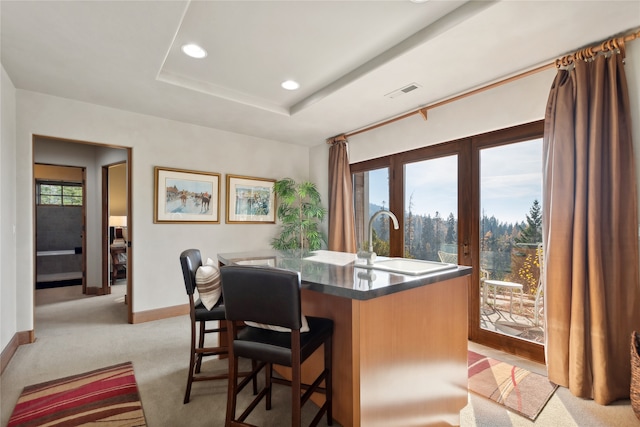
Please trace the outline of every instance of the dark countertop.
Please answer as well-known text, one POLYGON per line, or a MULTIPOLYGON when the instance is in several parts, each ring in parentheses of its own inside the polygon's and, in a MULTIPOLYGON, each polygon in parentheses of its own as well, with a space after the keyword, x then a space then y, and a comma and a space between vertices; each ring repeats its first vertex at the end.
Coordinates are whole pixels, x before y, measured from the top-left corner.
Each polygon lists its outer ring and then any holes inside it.
POLYGON ((327 251, 316 251, 302 258, 295 254, 272 250, 218 254, 218 261, 225 265, 237 264, 246 265, 264 265, 296 271, 300 272, 303 288, 327 294, 358 300, 366 300, 471 274, 471 267, 459 266, 455 269, 421 275, 407 275, 378 270, 374 270, 357 266, 363 261, 357 260, 355 254, 327 251))

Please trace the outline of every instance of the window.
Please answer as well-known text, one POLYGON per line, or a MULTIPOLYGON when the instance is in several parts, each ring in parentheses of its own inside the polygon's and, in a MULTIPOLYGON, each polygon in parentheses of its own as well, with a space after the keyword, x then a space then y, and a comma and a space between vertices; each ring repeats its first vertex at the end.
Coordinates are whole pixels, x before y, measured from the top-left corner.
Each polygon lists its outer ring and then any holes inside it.
POLYGON ((458 155, 448 155, 404 164, 404 257, 425 260, 451 262, 452 257, 457 261, 458 244, 457 240, 458 206, 458 155))
POLYGON ((356 239, 358 250, 369 250, 369 244, 378 255, 389 255, 389 216, 382 216, 376 221, 370 223, 371 218, 378 210, 387 210, 389 201, 389 169, 386 167, 353 174, 354 200, 354 208, 356 220, 356 239), (369 233, 369 223, 371 227, 371 237, 369 233))
POLYGON ((70 206, 83 206, 83 191, 81 183, 67 182, 38 181, 36 185, 36 204, 41 205, 70 206))
POLYGON ((543 287, 539 279, 543 249, 540 239, 542 171, 542 140, 544 122, 531 123, 352 164, 356 228, 359 247, 368 239, 367 223, 373 214, 380 209, 387 209, 397 215, 400 230, 390 229, 387 215, 374 220, 372 236, 374 253, 384 255, 454 263, 473 267, 469 292, 469 312, 470 340, 542 362, 544 357, 543 287))

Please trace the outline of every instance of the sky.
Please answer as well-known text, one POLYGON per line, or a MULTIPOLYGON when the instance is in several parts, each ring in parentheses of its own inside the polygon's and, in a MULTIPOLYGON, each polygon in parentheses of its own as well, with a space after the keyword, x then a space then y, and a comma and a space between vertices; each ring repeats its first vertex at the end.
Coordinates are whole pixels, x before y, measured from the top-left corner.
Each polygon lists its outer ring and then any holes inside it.
MULTIPOLYGON (((534 200, 542 201, 542 138, 519 143, 483 149, 480 153, 481 169, 481 210, 489 217, 494 216, 501 222, 512 223, 525 221, 534 200)), ((405 210, 408 210, 409 199, 411 196, 412 212, 416 214, 429 214, 433 217, 437 211, 444 220, 452 212, 457 219, 457 156, 450 156, 413 163, 405 166, 405 210)), ((389 206, 387 170, 373 171, 369 173, 370 183, 370 202, 379 205, 389 206)))

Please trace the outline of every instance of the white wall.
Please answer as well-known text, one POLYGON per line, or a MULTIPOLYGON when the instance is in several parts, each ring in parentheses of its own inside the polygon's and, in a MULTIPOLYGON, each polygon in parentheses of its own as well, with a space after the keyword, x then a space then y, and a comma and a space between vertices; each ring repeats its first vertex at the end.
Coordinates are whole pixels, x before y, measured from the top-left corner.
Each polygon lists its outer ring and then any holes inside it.
MULTIPOLYGON (((25 260, 21 267, 28 271, 33 271, 33 234, 31 140, 33 134, 132 148, 132 200, 131 235, 134 264, 132 274, 134 286, 133 297, 133 311, 138 312, 182 304, 186 301, 178 259, 179 252, 188 248, 200 248, 205 256, 215 257, 217 253, 269 248, 271 238, 275 236, 279 227, 271 224, 225 224, 225 173, 277 179, 287 176, 297 179, 308 179, 309 150, 303 147, 231 133, 69 100, 26 91, 18 90, 16 95, 17 101, 16 133, 17 141, 17 193, 29 195, 18 202, 18 235, 23 236, 16 245, 17 258, 25 260), (220 201, 220 224, 153 224, 154 165, 202 171, 218 172, 222 175, 220 201)), ((19 278, 18 318, 17 331, 33 329, 33 279, 29 274, 19 278)), ((93 248, 88 248, 87 257, 98 257, 93 248)))
POLYGON ((16 222, 16 192, 15 179, 16 157, 16 89, 2 66, 0 85, 0 190, 2 198, 0 204, 0 350, 4 349, 17 331, 17 311, 16 256, 15 252, 16 242, 16 236, 14 229, 16 222))
MULTIPOLYGON (((485 92, 480 93, 429 111, 425 122, 419 114, 373 130, 349 138, 350 154, 350 162, 353 163, 483 133, 516 125, 543 119, 550 88, 556 73, 556 69, 550 69, 485 92)), ((627 44, 626 64, 625 69, 629 87, 632 123, 637 170, 640 171, 640 41, 627 44)))
POLYGON ((428 117, 426 121, 418 114, 379 128, 349 138, 350 144, 350 162, 353 163, 465 137, 543 119, 550 87, 556 71, 551 69, 533 75, 428 111, 428 117))

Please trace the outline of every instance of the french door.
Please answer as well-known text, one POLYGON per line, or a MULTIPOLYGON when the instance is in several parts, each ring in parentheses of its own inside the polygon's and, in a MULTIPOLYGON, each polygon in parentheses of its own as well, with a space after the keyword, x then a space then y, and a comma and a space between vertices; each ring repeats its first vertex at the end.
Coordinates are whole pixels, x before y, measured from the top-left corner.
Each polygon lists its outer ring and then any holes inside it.
POLYGON ((544 361, 543 286, 539 279, 543 252, 541 244, 542 121, 530 124, 401 153, 351 165, 353 175, 358 249, 365 247, 371 238, 376 254, 456 263, 473 267, 469 297, 469 338, 474 341, 534 360, 544 361), (369 232, 369 220, 379 209, 387 209, 394 213, 400 226, 398 231, 390 227, 388 216, 379 216, 373 221, 369 232))

